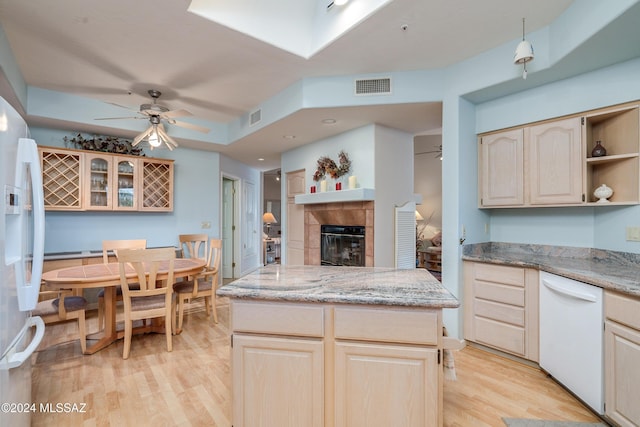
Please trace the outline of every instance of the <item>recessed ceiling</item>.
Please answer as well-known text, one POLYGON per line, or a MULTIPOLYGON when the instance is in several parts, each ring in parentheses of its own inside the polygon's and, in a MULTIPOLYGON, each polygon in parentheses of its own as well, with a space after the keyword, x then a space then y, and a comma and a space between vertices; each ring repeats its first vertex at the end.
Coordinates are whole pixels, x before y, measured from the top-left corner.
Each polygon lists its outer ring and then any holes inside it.
MULTIPOLYGON (((162 90, 162 101, 171 108, 190 110, 197 119, 225 124, 247 113, 293 84, 309 77, 387 73, 398 71, 442 68, 517 38, 521 32, 521 18, 526 15, 528 32, 549 25, 569 4, 571 0, 549 0, 521 2, 510 0, 453 0, 449 1, 415 0, 374 1, 383 6, 307 59, 220 24, 188 12, 190 0, 57 0, 54 8, 49 0, 0 0, 0 22, 27 85, 135 108, 148 100, 147 89, 162 90)), ((180 145, 225 152, 233 158, 263 170, 279 167, 279 152, 294 145, 300 145, 319 137, 338 133, 345 127, 339 123, 372 123, 380 120, 408 132, 424 133, 442 125, 423 115, 415 124, 405 120, 423 108, 431 111, 433 105, 422 106, 386 107, 382 114, 378 106, 353 109, 343 107, 327 111, 302 110, 225 147, 206 142, 180 141, 180 145), (329 116, 339 121, 330 129, 319 121, 329 116), (267 160, 259 165, 256 159, 262 150, 267 160), (297 135, 293 140, 282 139, 283 134, 297 135)), ((245 15, 255 14, 257 3, 294 11, 299 3, 315 8, 326 7, 326 1, 282 0, 271 2, 243 0, 245 15)), ((55 123, 45 118, 38 121, 53 126, 82 126, 74 123, 55 123)), ((348 7, 354 7, 368 0, 352 0, 348 7)), ((91 129, 104 129, 105 123, 96 123, 91 129)), ((120 131, 112 126, 111 134, 120 131)), ((122 136, 130 132, 120 129, 122 136)))

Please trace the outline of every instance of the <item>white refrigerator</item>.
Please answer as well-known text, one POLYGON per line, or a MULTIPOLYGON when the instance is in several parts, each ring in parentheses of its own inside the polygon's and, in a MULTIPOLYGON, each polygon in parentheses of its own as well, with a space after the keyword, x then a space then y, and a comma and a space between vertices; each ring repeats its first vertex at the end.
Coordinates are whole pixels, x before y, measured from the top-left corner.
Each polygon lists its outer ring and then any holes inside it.
POLYGON ((1 194, 0 211, 0 426, 29 426, 32 412, 35 408, 31 395, 31 355, 39 344, 44 334, 44 323, 40 317, 32 317, 30 312, 36 306, 40 287, 44 247, 44 213, 42 181, 37 147, 34 140, 28 139, 29 131, 25 122, 9 103, 0 97, 0 188, 1 194))

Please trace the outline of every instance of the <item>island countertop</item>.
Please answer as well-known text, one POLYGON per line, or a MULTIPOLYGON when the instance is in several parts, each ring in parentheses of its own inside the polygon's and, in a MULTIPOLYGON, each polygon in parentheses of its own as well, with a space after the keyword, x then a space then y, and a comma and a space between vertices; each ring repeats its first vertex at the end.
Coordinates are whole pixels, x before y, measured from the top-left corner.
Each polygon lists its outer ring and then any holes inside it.
POLYGON ((296 266, 268 265, 257 270, 218 289, 217 295, 242 299, 328 303, 335 303, 437 308, 455 308, 459 306, 458 300, 436 279, 426 269, 409 269, 405 270, 379 267, 296 266))

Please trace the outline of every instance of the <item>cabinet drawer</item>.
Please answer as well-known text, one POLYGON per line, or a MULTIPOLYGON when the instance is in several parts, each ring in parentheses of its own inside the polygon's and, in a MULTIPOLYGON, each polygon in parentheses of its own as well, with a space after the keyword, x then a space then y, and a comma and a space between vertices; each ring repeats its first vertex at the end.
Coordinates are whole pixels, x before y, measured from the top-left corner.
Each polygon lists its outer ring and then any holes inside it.
POLYGON ((628 326, 640 330, 640 316, 637 315, 640 310, 640 299, 635 298, 612 292, 606 290, 605 295, 605 317, 628 326))
POLYGON ((476 342, 484 344, 521 356, 525 356, 525 337, 524 328, 488 319, 476 317, 475 322, 475 326, 476 342))
POLYGON ((231 309, 231 323, 233 332, 246 332, 270 334, 320 337, 324 335, 323 319, 324 319, 322 306, 316 305, 265 303, 249 302, 232 302, 231 309))
POLYGON ((477 280, 500 283, 515 286, 524 287, 525 283, 525 275, 524 268, 490 264, 475 263, 474 266, 474 278, 477 280))
POLYGON ((508 304, 520 307, 524 307, 525 301, 525 290, 522 288, 511 286, 507 286, 500 284, 481 282, 474 282, 474 297, 486 300, 508 304))
POLYGON ((357 308, 335 307, 335 338, 358 340, 437 345, 439 336, 443 334, 439 327, 439 311, 433 310, 402 310, 386 308, 357 308))
POLYGON ((475 304, 475 314, 478 316, 512 324, 523 327, 525 326, 524 320, 525 316, 525 312, 524 308, 490 301, 476 299, 474 302, 475 304))

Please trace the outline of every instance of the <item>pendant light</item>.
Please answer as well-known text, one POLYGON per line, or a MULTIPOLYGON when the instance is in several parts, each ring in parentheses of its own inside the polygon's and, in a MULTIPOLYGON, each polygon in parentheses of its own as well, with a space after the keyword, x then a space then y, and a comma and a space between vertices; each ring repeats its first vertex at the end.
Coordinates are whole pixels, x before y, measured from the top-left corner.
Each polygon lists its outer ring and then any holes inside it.
POLYGON ((527 79, 527 73, 526 64, 534 59, 534 52, 533 47, 529 41, 525 40, 525 17, 522 20, 522 41, 518 45, 515 52, 514 59, 514 64, 518 65, 521 64, 523 65, 523 79, 527 79))

